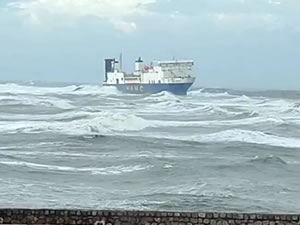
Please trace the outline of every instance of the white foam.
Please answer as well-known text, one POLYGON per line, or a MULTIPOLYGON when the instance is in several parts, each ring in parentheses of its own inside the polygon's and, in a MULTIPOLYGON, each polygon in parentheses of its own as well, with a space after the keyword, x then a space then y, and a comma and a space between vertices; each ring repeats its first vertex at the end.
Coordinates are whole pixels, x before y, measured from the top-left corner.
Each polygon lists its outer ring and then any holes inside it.
MULTIPOLYGON (((198 99, 190 99, 180 98, 175 96, 170 98, 168 97, 156 97, 151 96, 142 100, 148 100, 144 103, 139 111, 144 113, 153 112, 165 112, 180 113, 184 112, 189 113, 199 113, 203 114, 206 113, 210 115, 217 114, 224 114, 224 116, 232 116, 241 114, 241 112, 230 111, 221 105, 227 100, 223 100, 222 102, 202 101, 198 99)), ((224 106, 232 106, 232 104, 228 104, 224 106)))
POLYGON ((217 105, 208 104, 204 105, 200 110, 203 112, 204 110, 204 112, 208 112, 212 114, 221 113, 225 115, 235 115, 239 114, 235 112, 231 112, 226 109, 219 106, 217 105))
POLYGON ((244 125, 265 124, 280 125, 284 123, 285 123, 285 121, 279 118, 275 118, 269 117, 271 118, 265 117, 252 117, 243 119, 235 120, 214 120, 194 121, 164 121, 160 120, 152 121, 151 123, 153 127, 209 127, 228 126, 239 126, 244 125))
POLYGON ((156 94, 153 94, 142 99, 144 101, 158 102, 171 101, 180 101, 180 98, 169 92, 164 91, 156 94))
MULTIPOLYGON (((57 152, 39 151, 31 151, 31 149, 33 149, 28 146, 24 147, 29 150, 25 151, 12 151, 8 149, 0 149, 1 154, 5 155, 6 156, 29 156, 33 157, 40 156, 52 156, 64 158, 64 157, 85 158, 95 158, 95 154, 89 154, 70 152, 65 152, 61 151, 57 152)), ((48 144, 51 145, 52 148, 56 147, 57 145, 48 144)))
POLYGON ((222 131, 214 133, 207 134, 189 135, 172 135, 155 133, 151 133, 143 132, 143 137, 148 137, 161 139, 161 138, 174 140, 189 141, 197 142, 202 143, 228 143, 237 142, 253 144, 267 145, 276 147, 293 148, 300 148, 300 138, 290 138, 273 135, 269 134, 259 131, 248 130, 238 129, 230 129, 228 130, 222 131))
POLYGON ((73 95, 120 95, 120 92, 114 87, 109 87, 103 86, 105 87, 94 85, 84 85, 78 86, 74 85, 62 87, 48 87, 30 86, 20 85, 12 83, 7 83, 9 84, 0 84, 0 94, 6 94, 10 93, 16 95, 16 94, 20 95, 24 94, 35 95, 44 95, 49 94, 62 95, 64 94, 73 95))
POLYGON ((19 96, 0 96, 0 105, 24 105, 35 106, 54 107, 64 109, 73 109, 74 107, 71 101, 64 99, 47 96, 32 96, 26 95, 28 96, 17 95, 19 96))
POLYGON ((154 166, 147 166, 137 165, 135 166, 119 166, 107 168, 104 170, 102 169, 93 171, 94 176, 95 175, 99 174, 106 175, 112 174, 116 175, 124 173, 129 173, 137 171, 140 171, 152 168, 154 166))
POLYGON ((206 97, 214 98, 225 97, 236 97, 233 95, 228 94, 228 92, 216 93, 205 92, 205 90, 204 89, 200 89, 198 90, 194 90, 188 91, 187 95, 189 96, 206 97))
POLYGON ((92 118, 88 118, 69 121, 16 121, 12 123, 9 121, 0 121, 0 132, 19 133, 17 132, 26 133, 31 133, 52 132, 65 134, 70 135, 88 135, 99 134, 106 135, 111 134, 114 132, 131 131, 135 131, 142 130, 152 125, 150 122, 143 119, 132 114, 121 113, 115 112, 101 112, 99 113, 95 113, 92 118))
POLYGON ((168 169, 173 168, 173 165, 167 164, 165 166, 164 164, 164 169, 168 169))
POLYGON ((258 131, 247 130, 235 129, 231 129, 233 130, 228 130, 210 134, 198 135, 197 135, 187 138, 192 141, 207 142, 212 142, 216 143, 220 142, 224 143, 237 142, 241 142, 254 144, 258 144, 274 146, 279 147, 296 148, 300 148, 300 139, 292 138, 281 137, 273 135, 258 131))
POLYGON ((67 92, 71 92, 77 88, 75 85, 63 87, 44 87, 32 86, 20 85, 12 83, 7 83, 9 84, 0 84, 0 93, 3 94, 11 93, 12 94, 20 94, 18 95, 26 94, 35 95, 54 94, 63 94, 67 92))
POLYGON ((300 117, 298 104, 296 100, 271 99, 260 97, 236 96, 231 96, 231 98, 210 98, 206 99, 198 98, 193 98, 189 101, 195 105, 199 104, 199 108, 194 108, 189 110, 196 112, 206 111, 212 114, 221 113, 225 116, 227 115, 229 116, 240 115, 246 112, 253 112, 257 115, 260 115, 266 117, 275 117, 285 119, 292 117, 300 117), (203 107, 204 104, 208 108, 203 107))
POLYGON ((196 103, 198 104, 193 103, 176 101, 172 101, 168 100, 169 101, 164 101, 147 105, 149 107, 145 108, 149 111, 162 112, 183 113, 183 112, 190 113, 199 113, 203 114, 205 113, 209 115, 218 114, 223 114, 224 116, 228 115, 228 116, 232 115, 236 115, 240 114, 236 112, 231 112, 226 109, 215 104, 210 104, 202 103, 203 104, 196 103))
POLYGON ((123 173, 127 173, 144 170, 152 167, 154 166, 144 166, 140 165, 126 166, 115 166, 99 168, 99 167, 82 167, 77 168, 75 167, 63 166, 49 165, 33 163, 21 161, 0 161, 0 164, 7 165, 19 166, 28 167, 33 169, 58 171, 71 172, 86 172, 90 173, 94 175, 100 174, 101 175, 119 175, 123 173))
POLYGON ((93 114, 95 113, 80 111, 71 111, 62 113, 54 114, 34 114, 30 115, 26 114, 18 114, 4 113, 0 114, 0 120, 5 121, 29 121, 27 120, 34 121, 45 121, 64 120, 73 120, 82 118, 95 115, 93 114))
POLYGON ((205 190, 204 190, 208 184, 206 183, 193 183, 193 185, 189 184, 191 183, 180 182, 179 184, 169 186, 161 187, 156 187, 147 189, 147 193, 151 193, 151 195, 166 193, 166 194, 179 195, 202 195, 205 190))
POLYGON ((82 86, 75 88, 77 89, 72 90, 72 93, 68 92, 68 94, 79 95, 102 95, 106 96, 113 95, 123 95, 115 88, 117 87, 109 86, 105 86, 87 85, 82 85, 82 86))

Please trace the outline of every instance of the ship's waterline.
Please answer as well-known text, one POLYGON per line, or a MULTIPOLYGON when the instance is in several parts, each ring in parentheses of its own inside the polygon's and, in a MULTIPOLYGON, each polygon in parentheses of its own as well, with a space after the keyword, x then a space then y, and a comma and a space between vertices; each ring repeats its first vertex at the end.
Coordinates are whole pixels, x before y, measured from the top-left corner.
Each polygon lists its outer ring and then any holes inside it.
POLYGON ((147 94, 145 93, 152 94, 156 94, 164 91, 172 93, 178 95, 186 95, 188 90, 194 84, 192 83, 183 83, 179 84, 173 83, 175 84, 155 84, 157 85, 149 84, 117 84, 119 85, 104 84, 104 86, 110 86, 115 87, 120 91, 124 93, 141 94, 147 94))

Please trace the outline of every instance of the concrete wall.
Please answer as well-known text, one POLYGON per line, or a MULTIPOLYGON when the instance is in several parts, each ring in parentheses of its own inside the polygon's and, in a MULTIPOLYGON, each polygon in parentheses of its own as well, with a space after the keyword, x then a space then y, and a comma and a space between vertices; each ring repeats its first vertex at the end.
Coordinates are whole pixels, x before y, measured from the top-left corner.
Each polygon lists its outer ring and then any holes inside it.
POLYGON ((278 215, 256 214, 245 214, 223 213, 209 213, 165 212, 135 211, 99 211, 93 210, 89 211, 81 210, 60 210, 42 209, 38 210, 22 209, 0 209, 0 224, 49 224, 58 225, 62 224, 71 225, 285 225, 289 224, 300 225, 300 215, 278 215))

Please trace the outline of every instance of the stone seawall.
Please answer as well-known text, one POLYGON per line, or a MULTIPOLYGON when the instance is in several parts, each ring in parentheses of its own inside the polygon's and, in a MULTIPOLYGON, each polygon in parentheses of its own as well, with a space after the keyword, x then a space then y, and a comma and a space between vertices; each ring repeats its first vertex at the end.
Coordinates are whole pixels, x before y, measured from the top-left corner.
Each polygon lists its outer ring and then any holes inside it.
POLYGON ((0 224, 26 224, 39 225, 43 224, 62 225, 289 225, 300 225, 300 215, 287 215, 265 214, 218 213, 192 212, 171 212, 137 211, 108 211, 86 210, 63 210, 41 209, 0 209, 0 224))

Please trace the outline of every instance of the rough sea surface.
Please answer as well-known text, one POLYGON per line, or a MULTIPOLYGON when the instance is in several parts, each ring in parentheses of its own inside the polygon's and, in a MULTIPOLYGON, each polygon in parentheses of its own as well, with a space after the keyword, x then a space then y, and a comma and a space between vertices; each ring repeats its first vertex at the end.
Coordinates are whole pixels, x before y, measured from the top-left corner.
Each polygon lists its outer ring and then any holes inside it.
POLYGON ((159 210, 259 212, 298 213, 300 208, 300 96, 297 92, 269 91, 262 92, 209 89, 196 89, 189 92, 187 96, 178 97, 165 92, 153 95, 123 95, 113 88, 106 88, 90 85, 52 86, 28 84, 1 83, 0 88, 0 207, 111 209, 136 209, 159 210))

